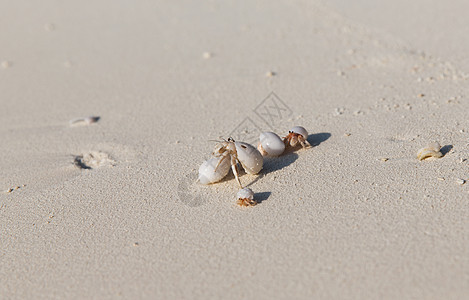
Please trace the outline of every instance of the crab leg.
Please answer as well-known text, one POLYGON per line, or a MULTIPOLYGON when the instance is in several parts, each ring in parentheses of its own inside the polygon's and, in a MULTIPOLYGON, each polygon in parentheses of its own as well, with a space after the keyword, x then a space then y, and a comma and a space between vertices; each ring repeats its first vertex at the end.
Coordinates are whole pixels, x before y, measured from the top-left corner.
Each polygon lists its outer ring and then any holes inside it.
POLYGON ((243 187, 240 181, 238 173, 237 164, 237 159, 236 159, 233 154, 231 157, 231 165, 233 173, 240 188, 243 189, 243 187))
POLYGON ((299 137, 298 135, 298 139, 303 148, 311 147, 311 144, 304 138, 300 135, 299 137))
POLYGON ((214 170, 216 173, 216 171, 219 166, 227 157, 228 156, 226 152, 222 154, 223 157, 219 160, 214 170))

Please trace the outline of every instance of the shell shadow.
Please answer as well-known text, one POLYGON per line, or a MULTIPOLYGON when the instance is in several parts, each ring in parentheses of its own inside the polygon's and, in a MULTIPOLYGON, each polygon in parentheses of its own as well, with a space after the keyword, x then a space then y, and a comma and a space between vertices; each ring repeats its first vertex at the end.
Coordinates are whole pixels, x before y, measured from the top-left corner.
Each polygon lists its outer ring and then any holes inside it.
POLYGON ((258 204, 259 204, 266 200, 270 197, 271 193, 272 192, 259 192, 261 193, 256 193, 254 194, 254 198, 258 204))
POLYGON ((440 150, 440 151, 442 154, 444 156, 452 150, 453 146, 454 145, 447 145, 443 146, 440 150))
POLYGON ((331 137, 331 133, 324 132, 320 132, 322 133, 310 134, 307 139, 308 141, 313 147, 318 146, 322 143, 329 139, 331 137))
POLYGON ((293 152, 291 152, 278 157, 264 157, 264 163, 263 168, 259 175, 253 180, 244 186, 249 187, 270 173, 277 171, 288 166, 294 162, 298 159, 299 155, 293 152))
POLYGON ((262 172, 262 175, 266 175, 268 174, 284 168, 288 166, 297 160, 299 156, 297 153, 291 152, 278 157, 264 157, 264 164, 262 172))

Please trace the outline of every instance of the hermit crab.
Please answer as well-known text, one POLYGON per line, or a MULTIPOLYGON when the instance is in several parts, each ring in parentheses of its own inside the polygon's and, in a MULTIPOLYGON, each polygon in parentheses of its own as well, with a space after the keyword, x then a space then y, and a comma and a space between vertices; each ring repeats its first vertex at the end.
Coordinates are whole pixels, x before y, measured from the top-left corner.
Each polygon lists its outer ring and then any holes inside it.
POLYGON ((232 138, 228 138, 228 140, 224 140, 218 143, 212 153, 213 157, 202 164, 199 169, 199 174, 198 181, 203 184, 209 184, 217 182, 223 179, 228 173, 231 165, 233 173, 240 188, 244 189, 240 181, 238 171, 238 162, 248 174, 256 174, 260 172, 263 166, 263 157, 259 151, 251 145, 247 143, 234 141, 232 138))
POLYGON ((291 147, 295 147, 299 142, 303 148, 311 147, 311 144, 307 141, 308 133, 304 127, 298 126, 294 126, 289 132, 287 136, 283 138, 283 140, 286 146, 290 145, 291 147))

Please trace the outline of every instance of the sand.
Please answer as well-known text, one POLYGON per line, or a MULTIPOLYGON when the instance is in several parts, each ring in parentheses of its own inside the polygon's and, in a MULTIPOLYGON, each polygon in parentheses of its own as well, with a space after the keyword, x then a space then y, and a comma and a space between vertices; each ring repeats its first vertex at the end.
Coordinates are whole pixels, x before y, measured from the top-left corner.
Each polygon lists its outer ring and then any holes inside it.
POLYGON ((469 20, 465 16, 469 6, 465 1, 431 4, 423 0, 390 2, 365 0, 347 3, 339 1, 158 1, 45 1, 34 3, 27 1, 4 1, 0 13, 0 141, 0 298, 5 299, 408 299, 464 299, 469 293, 469 194, 468 97, 469 65, 467 58, 469 20), (301 125, 309 130, 312 149, 296 149, 276 159, 267 159, 260 176, 242 174, 241 181, 254 190, 258 205, 248 208, 237 207, 235 198, 238 188, 232 175, 210 187, 194 183, 200 163, 209 158, 216 139, 231 137, 253 143, 260 131, 274 131, 283 136, 293 125, 301 125), (434 141, 441 143, 443 158, 417 161, 417 150, 434 141), (95 122, 68 123, 72 120, 92 116, 101 117, 95 122))

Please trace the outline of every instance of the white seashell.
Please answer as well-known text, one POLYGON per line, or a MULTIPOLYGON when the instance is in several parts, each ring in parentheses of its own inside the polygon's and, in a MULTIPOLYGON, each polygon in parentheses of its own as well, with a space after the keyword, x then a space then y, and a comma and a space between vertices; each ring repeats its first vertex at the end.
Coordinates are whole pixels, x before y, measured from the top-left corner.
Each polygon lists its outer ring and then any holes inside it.
POLYGON ((249 188, 244 188, 240 190, 239 190, 237 194, 237 204, 241 206, 253 206, 257 204, 257 203, 254 199, 254 195, 253 191, 249 188))
POLYGON ((294 127, 293 127, 290 131, 294 133, 302 135, 305 140, 308 138, 308 133, 306 129, 304 127, 300 126, 296 126, 294 127))
POLYGON ((254 195, 253 191, 249 188, 244 188, 240 190, 239 190, 237 194, 237 197, 238 199, 242 198, 253 199, 254 195))
POLYGON ((276 134, 272 132, 262 132, 259 137, 260 141, 258 145, 258 149, 261 154, 265 156, 278 156, 280 155, 284 152, 285 148, 285 144, 281 138, 276 134))
POLYGON ((230 162, 229 158, 224 158, 224 160, 222 156, 218 157, 213 157, 210 159, 203 162, 199 169, 199 175, 198 180, 200 183, 205 185, 217 182, 223 179, 228 173, 230 169, 230 162))
POLYGON ((440 158, 443 156, 441 152, 440 151, 441 147, 439 143, 438 142, 434 142, 425 147, 420 149, 417 154, 417 157, 419 160, 423 160, 430 157, 439 158, 440 158))
POLYGON ((247 143, 241 142, 234 142, 236 148, 237 158, 245 170, 249 174, 256 174, 260 172, 263 166, 263 157, 261 153, 257 149, 251 145, 247 143))

